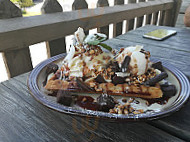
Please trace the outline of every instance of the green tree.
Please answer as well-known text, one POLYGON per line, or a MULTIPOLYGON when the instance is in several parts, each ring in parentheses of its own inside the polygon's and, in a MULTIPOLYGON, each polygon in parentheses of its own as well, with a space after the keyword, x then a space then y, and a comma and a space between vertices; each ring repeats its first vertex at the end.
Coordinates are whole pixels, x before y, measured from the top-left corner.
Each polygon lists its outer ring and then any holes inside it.
POLYGON ((34 5, 33 0, 20 0, 19 4, 21 8, 29 7, 33 5, 34 5))
POLYGON ((30 6, 34 5, 33 0, 10 0, 14 3, 19 4, 20 8, 30 7, 30 6))

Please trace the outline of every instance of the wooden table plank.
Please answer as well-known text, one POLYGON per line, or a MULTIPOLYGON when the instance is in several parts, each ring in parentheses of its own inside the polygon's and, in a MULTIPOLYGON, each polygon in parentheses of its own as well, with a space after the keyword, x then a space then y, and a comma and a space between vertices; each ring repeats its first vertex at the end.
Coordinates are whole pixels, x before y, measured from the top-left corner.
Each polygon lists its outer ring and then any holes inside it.
POLYGON ((15 141, 26 141, 28 140, 41 141, 99 141, 104 142, 109 141, 130 141, 154 141, 155 139, 158 141, 182 141, 182 140, 156 128, 144 122, 135 122, 137 123, 124 122, 116 123, 100 120, 97 121, 97 129, 95 129, 95 120, 91 119, 89 122, 88 118, 81 118, 70 115, 63 114, 49 109, 37 102, 29 93, 27 86, 27 79, 28 73, 20 76, 13 78, 0 84, 0 104, 3 104, 0 114, 4 114, 0 119, 0 123, 5 125, 4 127, 0 126, 0 132, 4 137, 5 142, 14 140, 15 141), (6 123, 2 122, 6 119, 6 123), (3 135, 5 133, 8 135, 3 135), (17 129, 17 131, 14 130, 17 129))
MULTIPOLYGON (((189 79, 190 77, 190 62, 189 64, 190 58, 190 44, 189 40, 190 34, 190 30, 167 27, 166 27, 145 26, 145 27, 140 28, 135 31, 132 31, 125 35, 118 36, 117 39, 112 39, 111 41, 107 41, 107 44, 112 46, 116 48, 129 46, 130 45, 140 44, 145 46, 144 48, 149 50, 152 56, 169 62, 186 74, 189 79), (158 28, 166 28, 175 30, 179 33, 178 34, 163 41, 156 41, 143 38, 142 39, 142 35, 148 31, 150 31, 158 28), (173 46, 170 45, 172 41, 175 42, 181 42, 176 47, 174 43, 173 42, 173 46), (184 41, 185 41, 183 46, 179 46, 184 43, 183 42, 184 41)), ((179 111, 168 117, 158 120, 149 122, 149 124, 168 132, 171 134, 183 139, 187 141, 190 141, 190 115, 189 111, 190 107, 190 101, 188 101, 186 105, 179 111)))
POLYGON ((172 48, 178 50, 183 50, 187 52, 190 52, 190 47, 189 49, 190 41, 188 37, 190 33, 190 30, 184 29, 186 28, 182 29, 167 27, 159 26, 159 28, 160 29, 172 29, 177 31, 177 34, 167 39, 168 40, 159 41, 143 38, 142 39, 143 34, 147 33, 148 32, 152 31, 156 29, 158 29, 156 26, 144 26, 146 27, 142 27, 135 31, 136 30, 131 31, 124 35, 121 35, 115 38, 120 39, 121 39, 134 42, 135 43, 146 43, 150 45, 154 45, 160 47, 160 46, 163 47, 167 48, 172 49, 172 48))

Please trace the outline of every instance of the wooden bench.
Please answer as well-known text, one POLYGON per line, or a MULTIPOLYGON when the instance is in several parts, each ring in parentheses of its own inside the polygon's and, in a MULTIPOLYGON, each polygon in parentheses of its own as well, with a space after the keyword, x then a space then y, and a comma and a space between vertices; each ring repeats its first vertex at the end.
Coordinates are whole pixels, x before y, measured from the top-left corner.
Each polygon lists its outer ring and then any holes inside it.
POLYGON ((46 0, 42 8, 43 15, 36 16, 30 17, 22 17, 21 10, 8 0, 1 0, 0 3, 0 52, 3 52, 4 61, 6 65, 10 78, 29 71, 33 69, 31 61, 29 47, 30 45, 45 41, 49 52, 49 57, 65 52, 66 52, 65 45, 65 36, 75 33, 74 32, 79 26, 85 29, 88 34, 89 29, 98 28, 98 32, 101 32, 109 35, 109 24, 113 24, 113 37, 114 37, 138 27, 140 27, 146 24, 159 25, 171 26, 175 26, 176 20, 178 15, 182 0, 138 0, 138 2, 135 0, 128 0, 128 4, 124 4, 124 0, 115 0, 115 5, 110 8, 107 0, 98 0, 96 9, 87 9, 88 5, 85 0, 75 0, 72 6, 74 11, 68 12, 63 12, 62 8, 59 3, 55 0, 46 0), (127 21, 125 26, 126 31, 122 31, 123 27, 123 21, 127 21))

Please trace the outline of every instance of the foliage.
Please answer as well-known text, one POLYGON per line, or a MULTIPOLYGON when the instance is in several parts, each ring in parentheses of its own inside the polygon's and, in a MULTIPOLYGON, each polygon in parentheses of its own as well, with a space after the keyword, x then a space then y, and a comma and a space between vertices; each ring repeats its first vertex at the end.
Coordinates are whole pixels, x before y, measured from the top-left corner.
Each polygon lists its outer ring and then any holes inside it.
POLYGON ((29 7, 34 5, 33 0, 10 0, 14 3, 19 4, 20 8, 22 8, 29 7))

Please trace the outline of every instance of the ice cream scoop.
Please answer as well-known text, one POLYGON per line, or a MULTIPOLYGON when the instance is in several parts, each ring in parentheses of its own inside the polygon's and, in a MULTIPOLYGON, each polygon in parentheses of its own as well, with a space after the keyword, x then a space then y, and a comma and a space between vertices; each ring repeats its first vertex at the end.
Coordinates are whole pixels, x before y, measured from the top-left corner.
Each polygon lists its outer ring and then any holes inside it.
POLYGON ((121 68, 122 64, 124 61, 127 55, 128 56, 130 57, 129 67, 128 67, 131 74, 136 75, 141 75, 145 73, 147 71, 148 67, 149 57, 143 52, 141 52, 143 47, 136 45, 138 46, 133 46, 126 48, 117 56, 116 60, 121 68))

